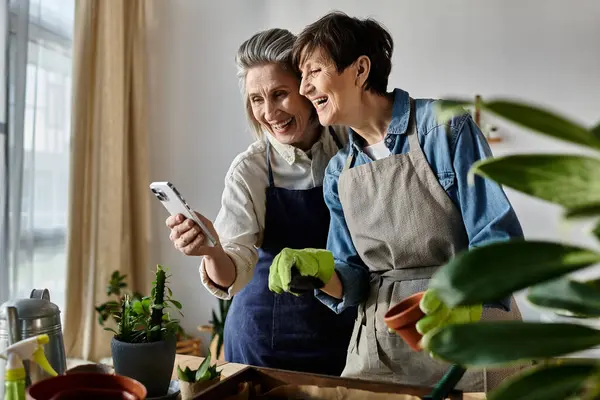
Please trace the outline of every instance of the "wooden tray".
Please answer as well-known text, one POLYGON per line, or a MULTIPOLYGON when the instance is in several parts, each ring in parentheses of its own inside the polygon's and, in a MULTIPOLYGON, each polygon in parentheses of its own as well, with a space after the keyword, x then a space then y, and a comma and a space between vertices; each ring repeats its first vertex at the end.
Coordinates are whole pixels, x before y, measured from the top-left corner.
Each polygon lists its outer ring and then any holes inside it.
MULTIPOLYGON (((250 366, 224 379, 220 382, 195 396, 193 400, 220 400, 238 393, 238 384, 249 381, 261 385, 263 390, 269 390, 281 385, 289 384, 304 385, 315 385, 323 387, 333 387, 342 386, 347 388, 364 390, 374 392, 404 394, 422 397, 431 394, 431 388, 418 386, 413 386, 345 378, 275 369, 254 367, 250 366)), ((453 400, 463 400, 462 392, 455 390, 447 398, 453 400)))

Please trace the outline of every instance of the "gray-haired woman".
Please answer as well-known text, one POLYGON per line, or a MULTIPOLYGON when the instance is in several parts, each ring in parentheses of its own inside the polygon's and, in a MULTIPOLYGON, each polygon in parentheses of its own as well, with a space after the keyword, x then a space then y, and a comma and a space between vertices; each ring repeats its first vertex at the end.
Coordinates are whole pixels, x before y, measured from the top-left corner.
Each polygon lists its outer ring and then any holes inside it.
POLYGON ((326 244, 330 217, 323 198, 322 183, 327 162, 347 141, 345 130, 321 127, 312 104, 299 93, 300 75, 292 63, 291 52, 296 37, 285 29, 271 29, 255 35, 241 45, 236 58, 249 121, 257 135, 257 140, 234 160, 226 176, 221 209, 213 226, 205 217, 198 215, 218 239, 216 247, 208 247, 198 227, 180 215, 168 218, 166 222, 171 229, 170 237, 176 247, 186 255, 204 256, 200 266, 201 281, 216 298, 228 299, 235 295, 226 320, 224 336, 226 361, 246 364, 334 375, 340 375, 344 367, 356 308, 336 316, 312 294, 298 296, 288 293, 277 295, 268 289, 269 268, 275 255, 285 248, 323 248, 326 244))

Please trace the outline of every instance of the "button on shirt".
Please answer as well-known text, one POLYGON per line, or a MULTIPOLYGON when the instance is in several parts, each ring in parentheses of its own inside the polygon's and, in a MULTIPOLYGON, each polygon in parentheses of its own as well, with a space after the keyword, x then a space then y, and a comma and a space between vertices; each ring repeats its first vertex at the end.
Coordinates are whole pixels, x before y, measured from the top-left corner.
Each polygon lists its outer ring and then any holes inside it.
MULTIPOLYGON (((418 138, 426 158, 440 184, 461 214, 468 237, 470 248, 523 236, 522 229, 515 212, 500 185, 490 180, 475 176, 473 184, 468 183, 468 172, 475 161, 493 156, 488 143, 470 115, 466 113, 449 121, 437 121, 434 108, 435 100, 417 99, 415 103, 418 138)), ((343 299, 336 299, 319 290, 315 290, 316 297, 339 314, 349 306, 355 306, 366 300, 369 288, 369 272, 355 248, 344 218, 344 214, 338 194, 338 180, 351 150, 357 151, 353 167, 372 162, 372 158, 363 151, 365 144, 361 137, 350 129, 349 143, 333 157, 327 168, 324 183, 324 197, 331 214, 331 220, 327 248, 335 255, 336 269, 344 288, 343 299)), ((395 88, 392 118, 383 141, 392 155, 407 153, 410 147, 406 133, 409 119, 409 93, 395 88)), ((510 310, 510 298, 488 306, 510 310)), ((481 265, 483 274, 486 266, 481 265)))
MULTIPOLYGON (((214 223, 222 247, 232 260, 236 268, 236 278, 233 284, 225 290, 214 284, 208 276, 202 262, 199 269, 203 285, 217 298, 228 299, 239 291, 252 279, 254 268, 258 260, 258 249, 261 245, 265 227, 266 203, 266 190, 268 186, 268 171, 266 161, 266 144, 264 140, 258 140, 251 144, 247 150, 237 156, 232 163, 225 177, 225 187, 222 195, 221 208, 214 223)), ((271 163, 275 186, 288 189, 305 190, 323 185, 325 169, 331 157, 338 152, 338 148, 327 127, 323 127, 319 139, 307 153, 293 146, 280 143, 265 130, 264 134, 271 145, 271 163)), ((334 127, 335 132, 343 146, 347 143, 347 130, 341 127, 334 127)))

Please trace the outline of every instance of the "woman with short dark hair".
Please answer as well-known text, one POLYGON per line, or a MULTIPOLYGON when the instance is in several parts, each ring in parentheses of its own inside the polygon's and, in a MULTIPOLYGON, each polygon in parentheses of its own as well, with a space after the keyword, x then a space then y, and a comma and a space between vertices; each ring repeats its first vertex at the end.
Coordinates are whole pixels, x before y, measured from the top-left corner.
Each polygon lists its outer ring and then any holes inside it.
MULTIPOLYGON (((392 381, 405 384, 434 385, 447 370, 448 365, 432 358, 425 352, 415 353, 394 333, 389 332, 384 322, 384 315, 390 306, 417 292, 427 291, 421 306, 428 315, 419 322, 418 329, 425 334, 446 323, 475 321, 479 319, 518 320, 521 316, 513 298, 493 304, 452 310, 442 307, 434 291, 427 290, 431 275, 458 252, 492 242, 523 237, 522 229, 515 213, 500 185, 476 176, 472 185, 467 178, 470 167, 478 160, 491 156, 489 145, 477 126, 467 113, 445 121, 438 121, 434 111, 435 100, 412 98, 402 89, 387 90, 393 47, 391 35, 375 20, 353 18, 335 11, 302 30, 294 46, 294 57, 302 74, 300 92, 314 104, 321 124, 349 126, 349 142, 327 165, 323 192, 331 215, 327 249, 333 253, 334 261, 304 259, 302 250, 284 250, 275 260, 270 272, 285 286, 284 274, 291 258, 305 270, 335 271, 322 289, 316 291, 316 297, 338 314, 350 306, 360 305, 343 376, 392 381)), ((487 391, 516 370, 468 371, 458 386, 467 391, 487 391)))

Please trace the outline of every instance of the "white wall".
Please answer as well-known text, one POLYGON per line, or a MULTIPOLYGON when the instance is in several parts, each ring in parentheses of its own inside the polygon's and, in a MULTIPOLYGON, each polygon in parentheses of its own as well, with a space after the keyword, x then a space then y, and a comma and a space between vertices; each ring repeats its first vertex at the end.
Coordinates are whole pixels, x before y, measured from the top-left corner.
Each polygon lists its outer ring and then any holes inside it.
MULTIPOLYGON (((215 217, 219 207, 224 175, 233 157, 250 143, 251 137, 246 126, 233 61, 237 46, 255 31, 271 27, 285 27, 297 33, 306 25, 332 9, 339 9, 351 15, 375 17, 389 29, 395 41, 394 64, 389 87, 401 87, 417 97, 472 96, 478 92, 486 98, 497 96, 519 97, 562 112, 580 122, 591 125, 600 120, 600 3, 596 0, 486 0, 425 1, 393 0, 349 1, 280 0, 207 2, 195 0, 171 0, 159 2, 158 25, 152 49, 153 65, 152 69, 154 110, 152 131, 152 180, 172 180, 191 204, 210 218, 215 217)), ((164 223, 165 211, 153 202, 154 261, 171 266, 173 271, 172 285, 176 295, 184 304, 186 329, 194 330, 196 325, 208 322, 215 300, 202 288, 197 271, 197 261, 180 255, 170 244, 164 223)), ((566 230, 560 225, 559 208, 507 190, 529 238, 564 240, 585 245, 595 245, 594 241, 578 229, 566 230)), ((491 146, 496 155, 517 152, 580 151, 573 146, 521 131, 512 126, 499 124, 505 142, 491 146)), ((521 302, 526 318, 535 319, 540 316, 521 302)))

